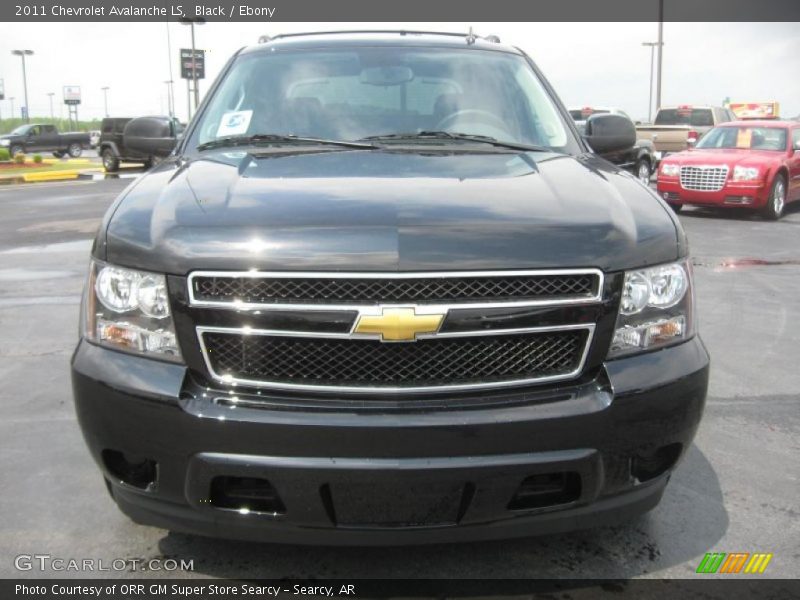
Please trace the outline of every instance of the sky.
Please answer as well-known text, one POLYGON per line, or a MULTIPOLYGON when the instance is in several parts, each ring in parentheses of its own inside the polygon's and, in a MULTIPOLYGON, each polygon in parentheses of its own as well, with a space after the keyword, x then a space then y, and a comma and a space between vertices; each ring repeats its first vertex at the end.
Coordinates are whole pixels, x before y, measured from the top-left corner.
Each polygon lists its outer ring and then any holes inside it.
MULTIPOLYGON (((14 97, 15 116, 19 116, 23 95, 21 59, 11 54, 11 49, 31 49, 36 53, 27 59, 29 101, 33 117, 50 115, 48 92, 54 92, 54 116, 68 115, 62 100, 63 85, 81 86, 83 98, 79 118, 98 118, 104 115, 103 87, 108 86, 108 106, 111 117, 167 113, 167 85, 170 75, 167 31, 170 39, 177 115, 185 121, 187 110, 186 82, 179 79, 178 48, 191 46, 189 27, 174 23, 0 23, 0 79, 4 79, 6 100, 0 102, 0 117, 10 115, 10 97, 14 97)), ((621 108, 636 119, 647 119, 650 70, 650 48, 640 45, 657 39, 657 23, 220 23, 212 22, 196 28, 197 47, 206 49, 206 80, 199 85, 202 95, 228 59, 239 47, 257 43, 259 35, 337 29, 402 29, 465 32, 471 27, 480 35, 497 34, 503 42, 520 47, 538 64, 567 106, 611 106, 621 108)), ((800 23, 665 23, 662 92, 662 104, 721 104, 726 97, 734 101, 780 101, 782 117, 800 115, 800 23)))

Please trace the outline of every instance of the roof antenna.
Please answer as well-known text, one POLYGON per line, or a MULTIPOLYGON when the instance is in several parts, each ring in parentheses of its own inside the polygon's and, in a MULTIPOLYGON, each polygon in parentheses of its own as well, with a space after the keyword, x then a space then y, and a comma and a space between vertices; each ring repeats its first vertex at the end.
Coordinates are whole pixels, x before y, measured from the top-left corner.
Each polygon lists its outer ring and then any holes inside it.
POLYGON ((469 31, 466 37, 466 41, 468 45, 471 45, 475 43, 477 39, 477 37, 473 30, 473 26, 470 26, 469 31))

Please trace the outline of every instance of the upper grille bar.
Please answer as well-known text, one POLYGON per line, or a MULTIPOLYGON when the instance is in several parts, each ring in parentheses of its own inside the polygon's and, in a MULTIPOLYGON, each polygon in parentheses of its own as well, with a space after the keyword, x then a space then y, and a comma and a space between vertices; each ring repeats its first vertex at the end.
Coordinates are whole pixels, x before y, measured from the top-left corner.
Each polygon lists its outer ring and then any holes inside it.
POLYGON ((322 306, 327 310, 356 310, 360 307, 377 304, 449 304, 460 308, 506 306, 531 306, 593 303, 602 300, 603 272, 597 269, 567 269, 563 270, 396 273, 376 273, 220 271, 201 271, 190 273, 188 280, 190 305, 241 310, 255 309, 264 310, 318 310, 322 306))

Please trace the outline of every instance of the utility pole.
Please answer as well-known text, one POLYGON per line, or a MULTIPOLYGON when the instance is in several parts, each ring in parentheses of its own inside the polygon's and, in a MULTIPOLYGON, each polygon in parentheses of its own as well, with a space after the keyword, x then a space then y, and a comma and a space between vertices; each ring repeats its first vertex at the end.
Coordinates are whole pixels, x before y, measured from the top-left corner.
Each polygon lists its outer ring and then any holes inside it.
POLYGON ((111 87, 105 86, 100 89, 103 91, 104 95, 104 101, 105 117, 107 118, 109 117, 108 104, 108 91, 111 87))
POLYGON ((657 60, 658 64, 657 69, 656 105, 656 109, 661 108, 662 96, 662 79, 663 47, 663 34, 664 12, 664 0, 659 0, 659 16, 657 48, 657 60))
POLYGON ((650 69, 648 109, 648 122, 652 123, 652 107, 653 89, 654 67, 654 56, 655 48, 659 46, 659 42, 642 42, 642 46, 649 47, 651 51, 650 62, 650 69))
POLYGON ((199 105, 199 93, 197 75, 196 54, 195 33, 194 28, 195 24, 200 25, 205 24, 205 20, 201 17, 189 18, 187 17, 180 20, 183 25, 189 25, 191 29, 192 71, 192 81, 194 100, 194 107, 196 112, 199 105))
POLYGON ((12 50, 12 54, 15 55, 20 56, 22 60, 23 82, 24 87, 25 113, 25 119, 28 124, 30 121, 30 112, 28 100, 26 65, 25 57, 35 54, 32 50, 24 49, 22 50, 12 50))
POLYGON ((173 59, 172 54, 169 21, 165 22, 166 28, 167 40, 168 58, 169 80, 165 82, 168 87, 168 108, 169 116, 174 118, 175 114, 174 97, 174 82, 172 62, 173 59))
POLYGON ((53 96, 56 94, 51 92, 46 94, 49 96, 50 110, 51 120, 55 120, 54 119, 53 96))
POLYGON ((163 82, 166 84, 167 90, 167 105, 168 109, 167 111, 170 117, 174 118, 175 114, 174 113, 174 102, 172 94, 173 88, 173 82, 171 79, 163 82))

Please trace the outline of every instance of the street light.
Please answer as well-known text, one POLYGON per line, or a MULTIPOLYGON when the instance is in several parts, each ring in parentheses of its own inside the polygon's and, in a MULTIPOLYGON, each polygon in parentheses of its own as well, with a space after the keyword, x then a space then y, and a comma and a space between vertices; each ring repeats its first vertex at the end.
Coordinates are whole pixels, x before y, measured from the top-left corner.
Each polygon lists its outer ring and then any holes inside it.
POLYGON ((23 80, 24 88, 25 110, 25 116, 26 122, 30 122, 27 86, 26 65, 25 57, 34 54, 33 50, 23 49, 21 50, 12 50, 12 54, 15 55, 20 56, 22 60, 23 80))
POLYGON ((642 46, 650 47, 651 51, 650 64, 650 85, 649 89, 648 112, 648 122, 652 122, 652 104, 653 86, 654 64, 654 54, 655 48, 664 44, 657 42, 642 42, 642 46))
POLYGON ((54 120, 53 98, 53 96, 56 94, 51 92, 46 94, 49 96, 51 120, 54 120))
POLYGON ((108 104, 108 91, 111 87, 105 86, 101 88, 104 94, 104 99, 105 117, 107 118, 109 117, 108 104))
POLYGON ((201 17, 185 17, 181 19, 181 23, 185 25, 189 25, 191 29, 192 68, 192 76, 194 95, 194 106, 196 111, 199 105, 199 92, 197 82, 197 78, 195 50, 195 35, 194 28, 195 24, 200 25, 205 24, 205 19, 201 17))

